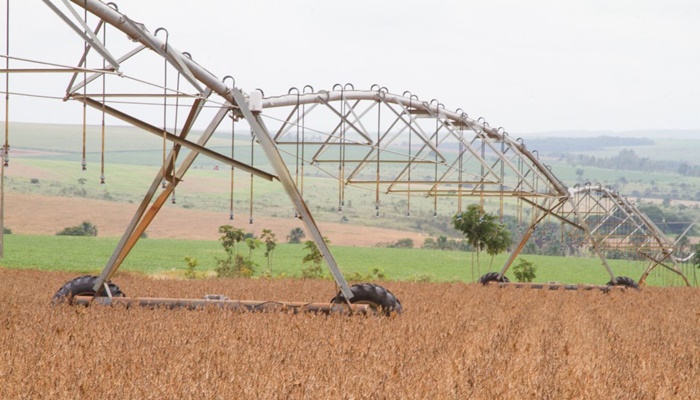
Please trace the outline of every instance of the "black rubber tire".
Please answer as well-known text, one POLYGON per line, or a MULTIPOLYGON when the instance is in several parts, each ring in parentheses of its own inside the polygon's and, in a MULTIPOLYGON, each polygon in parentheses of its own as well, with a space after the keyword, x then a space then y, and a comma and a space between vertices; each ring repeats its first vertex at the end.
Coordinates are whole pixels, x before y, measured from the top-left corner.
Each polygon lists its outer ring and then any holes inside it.
POLYGON ((637 282, 631 278, 623 276, 619 276, 621 277, 616 277, 617 284, 615 284, 613 280, 609 281, 606 286, 623 286, 636 289, 637 290, 641 289, 640 288, 637 282))
MULTIPOLYGON (((400 314, 404 311, 400 302, 390 291, 379 285, 368 283, 361 284, 353 284, 350 288, 354 296, 350 300, 350 304, 368 304, 376 312, 388 316, 394 313, 400 314)), ((331 303, 340 303, 345 301, 345 298, 340 291, 331 301, 331 303)))
MULTIPOLYGON (((65 284, 56 292, 51 301, 53 305, 64 303, 72 304, 73 297, 83 295, 95 295, 94 285, 98 278, 98 276, 86 275, 73 279, 65 284)), ((123 297, 125 296, 118 286, 108 281, 108 286, 112 297, 123 297)), ((103 290, 99 297, 107 297, 107 295, 103 290)))
POLYGON ((497 272, 489 272, 480 277, 478 281, 478 282, 484 285, 488 284, 490 282, 510 282, 508 278, 504 275, 499 280, 498 277, 499 273, 497 272))

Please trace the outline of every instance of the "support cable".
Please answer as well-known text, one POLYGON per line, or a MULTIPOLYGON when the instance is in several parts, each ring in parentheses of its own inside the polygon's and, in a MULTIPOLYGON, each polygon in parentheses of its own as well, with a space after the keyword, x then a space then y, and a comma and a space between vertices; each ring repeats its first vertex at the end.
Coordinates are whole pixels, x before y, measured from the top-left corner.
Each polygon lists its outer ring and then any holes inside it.
MULTIPOLYGON (((408 132, 409 130, 408 147, 408 164, 407 187, 407 207, 406 216, 410 218, 411 212, 411 177, 412 167, 411 163, 412 159, 412 140, 413 132, 412 123, 413 119, 410 114, 410 110, 413 108, 412 103, 413 99, 413 95, 409 94, 409 107, 406 112, 409 120, 408 132)), ((404 91, 404 96, 406 93, 404 91)))
MULTIPOLYGON (((9 167, 9 102, 10 94, 9 85, 9 72, 5 76, 5 142, 2 148, 2 162, 0 165, 0 258, 4 258, 4 233, 5 225, 4 221, 5 199, 5 167, 9 167)), ((5 66, 6 70, 9 70, 10 39, 10 0, 6 0, 6 52, 8 56, 5 60, 5 66)))
MULTIPOLYGON (((301 148, 301 177, 300 194, 303 199, 304 195, 304 179, 305 157, 305 127, 306 107, 306 103, 302 104, 301 127, 301 139, 302 143, 301 148)), ((305 85, 302 91, 305 95, 307 87, 309 88, 311 93, 315 92, 311 85, 305 85)))
MULTIPOLYGON (((100 174, 100 184, 105 184, 105 117, 106 85, 106 75, 102 73, 102 93, 101 126, 101 151, 100 174)), ((103 43, 106 47, 107 44, 106 37, 107 27, 106 23, 103 29, 103 43)), ((103 57, 102 65, 102 69, 105 70, 106 68, 106 61, 103 57)))
MULTIPOLYGON (((233 165, 231 166, 230 183, 230 210, 229 219, 232 220, 234 219, 234 197, 235 175, 235 169, 233 165)), ((233 110, 231 112, 231 159, 235 159, 235 116, 233 110)))
MULTIPOLYGON (((166 57, 164 57, 164 70, 163 99, 163 127, 162 160, 162 181, 161 183, 162 189, 166 189, 167 171, 167 106, 168 108, 167 99, 167 88, 168 76, 167 71, 168 61, 166 57)), ((157 29, 153 34, 157 36, 158 32, 162 30, 165 31, 166 38, 164 44, 164 51, 167 55, 169 34, 167 30, 161 27, 157 29)))
MULTIPOLYGON (((231 165, 230 170, 230 196, 229 219, 234 221, 234 199, 235 177, 235 169, 233 165, 231 165)), ((235 159, 235 126, 236 116, 235 111, 231 108, 231 159, 235 159)), ((232 81, 232 87, 235 87, 235 80, 232 76, 228 75, 221 80, 225 83, 228 78, 232 81)))
MULTIPOLYGON (((175 178, 176 164, 176 160, 178 152, 175 151, 175 143, 171 149, 172 157, 170 157, 171 164, 169 169, 173 177, 172 185, 173 185, 171 201, 172 204, 176 204, 176 183, 175 178)), ((173 134, 178 135, 178 126, 179 104, 179 95, 177 95, 175 99, 175 108, 174 121, 173 134)), ((178 70, 176 81, 176 93, 180 93, 180 82, 181 74, 178 70)))
POLYGON ((338 207, 337 209, 338 213, 342 212, 343 202, 343 175, 342 177, 343 169, 342 171, 343 163, 343 149, 344 151, 343 141, 345 129, 345 111, 344 90, 344 86, 337 84, 333 87, 334 91, 336 86, 340 86, 341 95, 340 98, 340 106, 341 122, 339 134, 339 143, 340 145, 338 149, 339 153, 338 158, 338 207))
MULTIPOLYGON (((252 172, 250 175, 250 188, 249 211, 249 224, 253 224, 254 221, 253 216, 253 208, 254 186, 254 176, 252 172)), ((255 133, 251 128, 251 156, 250 154, 251 164, 250 162, 251 167, 254 167, 254 151, 255 137, 255 133)))
MULTIPOLYGON (((299 189, 300 183, 300 163, 303 163, 303 160, 300 160, 300 124, 299 124, 301 116, 300 113, 300 93, 299 88, 293 87, 289 89, 288 94, 292 94, 292 91, 296 91, 296 105, 295 109, 296 113, 296 121, 295 128, 296 132, 295 143, 295 184, 299 189)), ((298 219, 299 215, 298 210, 294 209, 294 217, 298 219)))
MULTIPOLYGON (((437 217, 437 201, 438 197, 437 193, 438 185, 438 155, 435 151, 434 162, 434 203, 433 218, 437 217)), ((435 131, 435 148, 437 149, 439 145, 439 141, 440 107, 440 102, 436 104, 435 131)))
MULTIPOLYGON (((10 148, 9 141, 9 101, 10 97, 9 80, 9 72, 5 76, 5 141, 3 149, 3 167, 9 167, 9 152, 10 148)), ((10 0, 6 0, 6 54, 8 55, 5 60, 5 68, 9 71, 10 39, 10 0)))
MULTIPOLYGON (((87 104, 83 103, 82 126, 82 160, 81 165, 82 171, 86 171, 87 167, 86 158, 86 136, 87 114, 87 104)), ((88 42, 85 38, 84 43, 84 65, 87 65, 89 46, 88 42)), ((84 19, 85 25, 87 28, 87 7, 84 10, 84 19)), ((86 89, 87 85, 83 85, 83 96, 86 97, 87 93, 86 89)), ((83 75, 83 81, 87 83, 87 74, 84 70, 83 75)), ((86 38, 88 33, 86 28, 85 33, 86 38)))
MULTIPOLYGON (((381 105, 379 100, 377 100, 378 105, 377 118, 377 139, 376 146, 377 150, 376 165, 376 177, 375 200, 375 216, 378 217, 380 212, 379 210, 380 206, 379 194, 380 184, 380 174, 381 140, 381 105)), ((379 90, 381 96, 381 87, 379 90)))

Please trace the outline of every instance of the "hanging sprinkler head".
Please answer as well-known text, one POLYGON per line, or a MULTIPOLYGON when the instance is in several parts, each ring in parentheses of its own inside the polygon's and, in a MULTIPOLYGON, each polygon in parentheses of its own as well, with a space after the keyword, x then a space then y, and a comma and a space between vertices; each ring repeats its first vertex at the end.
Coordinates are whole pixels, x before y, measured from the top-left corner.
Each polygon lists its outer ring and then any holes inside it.
POLYGON ((106 176, 102 175, 100 177, 100 184, 105 184, 105 177, 106 176))
POLYGON ((86 164, 86 159, 84 158, 83 157, 81 165, 82 171, 86 171, 87 167, 86 169, 87 162, 86 164))
POLYGON ((234 214, 232 213, 230 213, 229 218, 230 220, 234 220, 234 214))

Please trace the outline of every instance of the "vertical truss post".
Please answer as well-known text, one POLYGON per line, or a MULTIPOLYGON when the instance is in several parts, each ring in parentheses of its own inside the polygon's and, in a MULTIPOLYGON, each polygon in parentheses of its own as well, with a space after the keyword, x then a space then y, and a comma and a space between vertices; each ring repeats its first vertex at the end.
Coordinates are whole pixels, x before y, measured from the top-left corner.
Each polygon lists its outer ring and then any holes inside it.
POLYGON ((353 297, 352 291, 339 268, 312 215, 296 186, 293 178, 282 158, 272 138, 260 117, 260 113, 251 111, 242 93, 236 88, 232 88, 231 93, 236 104, 255 133, 266 156, 295 207, 300 217, 314 240, 325 260, 331 273, 345 298, 349 300, 353 297))
POLYGON ((579 214, 578 208, 574 202, 573 198, 574 197, 570 195, 568 199, 572 207, 572 210, 581 227, 582 227, 586 235, 589 239, 593 248, 594 252, 600 259, 604 267, 609 274, 613 283, 616 282, 616 278, 612 270, 607 262, 606 258, 600 249, 599 242, 594 236, 591 232, 590 228, 584 217, 579 214))

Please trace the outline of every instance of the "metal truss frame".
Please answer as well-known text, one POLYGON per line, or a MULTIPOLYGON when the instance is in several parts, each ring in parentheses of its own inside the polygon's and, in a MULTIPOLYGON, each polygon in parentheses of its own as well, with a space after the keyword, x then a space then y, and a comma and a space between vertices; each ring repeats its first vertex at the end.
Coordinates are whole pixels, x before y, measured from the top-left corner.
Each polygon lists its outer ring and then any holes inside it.
POLYGON ((596 189, 570 189, 519 139, 512 139, 503 128, 494 128, 481 118, 475 120, 459 109, 451 112, 436 100, 422 101, 408 92, 398 95, 376 85, 369 90, 356 90, 350 85, 336 85, 329 91, 290 90, 286 95, 265 97, 261 91, 244 92, 214 75, 194 61, 188 53, 177 50, 166 35, 165 42, 154 33, 117 10, 115 6, 95 0, 42 0, 87 43, 77 67, 65 70, 74 74, 66 90, 65 99, 77 101, 159 137, 173 145, 164 161, 162 174, 156 176, 95 285, 95 290, 101 290, 115 272, 199 155, 204 155, 263 179, 279 180, 312 238, 318 246, 335 281, 346 300, 354 297, 303 197, 303 172, 301 181, 290 173, 289 161, 319 167, 326 165, 337 166, 337 172, 327 172, 339 182, 339 210, 344 204, 343 192, 347 186, 364 186, 374 189, 377 210, 380 206, 380 195, 416 195, 432 199, 436 211, 439 197, 457 197, 460 205, 463 197, 500 198, 502 210, 504 198, 519 199, 534 209, 531 221, 498 275, 504 275, 540 222, 547 216, 554 216, 584 234, 614 281, 616 277, 606 262, 604 252, 612 246, 619 249, 631 243, 631 234, 619 236, 625 226, 632 224, 638 233, 646 235, 644 241, 634 249, 651 261, 640 282, 659 264, 680 274, 671 252, 673 247, 658 229, 637 209, 614 193, 596 189), (178 88, 152 84, 140 92, 87 93, 88 84, 105 75, 126 76, 130 64, 144 53, 153 54, 178 74, 178 88), (256 143, 263 151, 273 170, 269 172, 205 147, 215 130, 227 116, 247 122, 256 143), (189 101, 189 112, 183 124, 169 129, 120 107, 113 99, 145 99, 189 101), (97 33, 106 28, 122 31, 134 45, 120 57, 114 57, 97 33), (196 143, 188 137, 195 123, 200 123, 203 108, 216 105, 217 111, 196 143), (111 65, 102 69, 88 69, 86 59, 92 49, 111 65), (70 3, 87 10, 99 22, 92 30, 70 3), (179 87, 179 76, 184 78, 187 87, 179 87), (164 191, 156 193, 163 180, 166 184, 164 191), (153 86, 163 89, 163 93, 155 93, 153 86), (299 156, 299 147, 309 150, 299 156), (593 208, 586 206, 597 199, 593 208))

